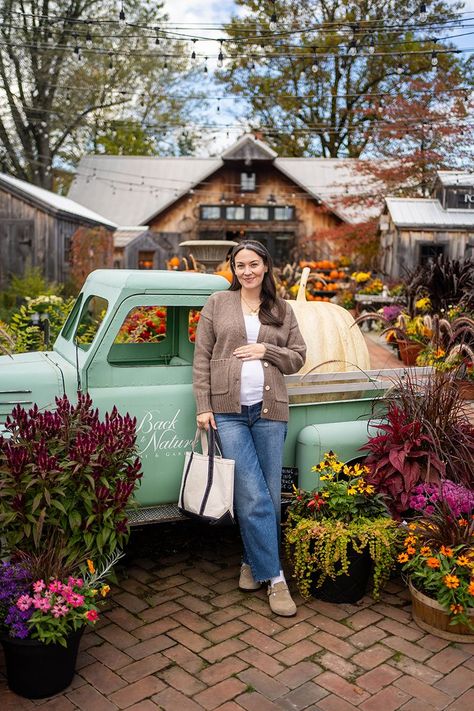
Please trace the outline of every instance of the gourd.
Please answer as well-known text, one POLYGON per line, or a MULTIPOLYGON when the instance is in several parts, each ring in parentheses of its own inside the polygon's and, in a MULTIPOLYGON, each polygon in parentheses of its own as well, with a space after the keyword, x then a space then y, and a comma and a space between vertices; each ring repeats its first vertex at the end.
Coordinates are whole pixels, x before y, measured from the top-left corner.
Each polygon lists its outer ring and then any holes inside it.
POLYGON ((332 303, 324 302, 307 302, 305 294, 310 268, 303 268, 299 289, 296 299, 288 301, 294 312, 301 332, 307 346, 307 354, 306 363, 298 374, 305 374, 312 370, 316 373, 337 372, 345 372, 360 369, 364 371, 370 369, 370 361, 368 349, 364 338, 358 326, 353 326, 354 320, 348 311, 342 307, 332 303))

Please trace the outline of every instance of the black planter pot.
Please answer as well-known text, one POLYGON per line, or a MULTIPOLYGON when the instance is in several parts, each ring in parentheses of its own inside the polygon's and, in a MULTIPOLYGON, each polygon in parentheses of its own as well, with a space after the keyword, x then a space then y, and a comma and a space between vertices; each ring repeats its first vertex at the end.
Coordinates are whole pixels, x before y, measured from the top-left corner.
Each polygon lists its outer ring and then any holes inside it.
POLYGON ((10 690, 19 695, 27 698, 36 699, 48 697, 58 693, 67 687, 73 679, 80 641, 83 631, 83 627, 69 635, 66 648, 59 644, 45 644, 37 640, 5 637, 0 638, 5 655, 7 682, 10 690))
MULTIPOLYGON (((355 552, 352 547, 348 547, 348 554, 349 566, 347 574, 338 575, 334 580, 327 577, 321 586, 317 587, 316 583, 321 573, 314 574, 312 580, 310 588, 310 592, 312 596, 324 601, 338 603, 353 603, 359 601, 365 594, 367 589, 372 567, 372 562, 368 547, 365 548, 362 553, 355 552)), ((340 570, 340 564, 336 564, 336 571, 340 570)))

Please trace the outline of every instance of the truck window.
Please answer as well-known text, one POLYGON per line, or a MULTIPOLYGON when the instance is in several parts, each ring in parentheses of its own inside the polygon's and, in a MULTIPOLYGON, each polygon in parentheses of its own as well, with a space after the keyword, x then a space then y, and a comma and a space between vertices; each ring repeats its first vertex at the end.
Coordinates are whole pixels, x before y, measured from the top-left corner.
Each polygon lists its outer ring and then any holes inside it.
POLYGON ((185 307, 153 305, 136 307, 130 310, 121 324, 109 352, 107 360, 112 365, 120 366, 155 365, 192 365, 196 327, 199 319, 200 309, 185 307))
POLYGON ((74 336, 79 347, 84 350, 88 350, 90 347, 103 320, 107 311, 108 305, 108 301, 102 297, 98 296, 90 296, 85 303, 82 309, 81 314, 74 336))

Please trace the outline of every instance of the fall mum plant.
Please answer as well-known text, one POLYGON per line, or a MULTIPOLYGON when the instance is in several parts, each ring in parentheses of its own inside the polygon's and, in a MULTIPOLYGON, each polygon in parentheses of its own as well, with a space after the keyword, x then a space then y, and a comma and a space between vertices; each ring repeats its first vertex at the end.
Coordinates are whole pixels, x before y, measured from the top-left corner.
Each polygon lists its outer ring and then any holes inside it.
POLYGON ((349 555, 352 550, 360 554, 367 548, 373 564, 373 596, 377 598, 383 585, 396 561, 400 534, 399 527, 389 514, 383 498, 366 479, 368 468, 359 464, 349 465, 342 463, 333 452, 327 452, 323 460, 313 468, 317 478, 317 488, 310 492, 296 488, 288 510, 286 541, 288 556, 292 561, 299 591, 304 597, 308 597, 312 581, 317 576, 316 587, 320 587, 328 577, 335 580, 337 576, 351 573, 349 555))
POLYGON ((8 637, 23 639, 35 639, 46 644, 58 643, 66 647, 68 635, 88 625, 94 625, 99 618, 99 609, 110 589, 105 580, 122 554, 117 553, 106 561, 100 571, 96 570, 93 561, 88 560, 84 570, 76 576, 71 575, 63 579, 54 578, 46 579, 34 577, 26 561, 3 561, 0 565, 0 632, 8 637))
POLYGON ((402 570, 409 576, 412 584, 416 589, 438 602, 450 616, 450 624, 462 623, 474 630, 472 619, 468 614, 474 610, 474 516, 472 507, 470 513, 458 517, 454 515, 451 506, 444 500, 440 499, 435 503, 433 512, 409 524, 404 541, 404 550, 398 555, 398 560, 403 566, 402 570))
POLYGON ((5 429, 8 436, 0 436, 0 524, 4 553, 11 555, 26 554, 44 579, 72 573, 86 558, 97 560, 113 554, 117 548, 123 548, 129 533, 126 508, 141 476, 141 467, 136 448, 135 420, 128 415, 121 415, 115 408, 101 419, 89 396, 79 392, 76 404, 72 404, 66 396, 56 399, 56 409, 42 412, 35 406, 27 412, 18 405, 7 419, 5 429))

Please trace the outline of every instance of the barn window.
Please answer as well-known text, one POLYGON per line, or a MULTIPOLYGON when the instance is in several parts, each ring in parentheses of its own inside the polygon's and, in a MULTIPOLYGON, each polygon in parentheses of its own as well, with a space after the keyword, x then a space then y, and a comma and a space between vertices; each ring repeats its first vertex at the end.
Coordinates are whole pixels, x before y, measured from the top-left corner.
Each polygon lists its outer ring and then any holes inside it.
POLYGON ((143 270, 150 270, 154 269, 154 255, 155 255, 154 251, 139 251, 138 256, 138 269, 143 270))
POLYGON ((215 220, 220 219, 221 213, 221 208, 219 205, 215 206, 210 205, 206 206, 201 206, 200 210, 201 214, 201 220, 215 220))
POLYGON ((269 220, 269 208, 264 206, 250 206, 250 220, 269 220))
POLYGON ((256 188, 256 173, 242 172, 240 178, 240 186, 241 192, 254 192, 256 188))

